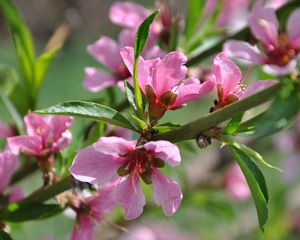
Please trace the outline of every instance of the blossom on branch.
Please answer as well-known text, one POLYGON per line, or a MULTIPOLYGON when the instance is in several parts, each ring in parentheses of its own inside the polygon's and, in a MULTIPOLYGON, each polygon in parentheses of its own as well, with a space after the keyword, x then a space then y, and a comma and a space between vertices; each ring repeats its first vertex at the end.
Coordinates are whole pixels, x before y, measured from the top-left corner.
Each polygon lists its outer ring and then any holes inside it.
POLYGON ((152 141, 138 147, 136 141, 128 141, 124 139, 116 137, 101 137, 99 141, 88 147, 78 152, 70 169, 71 174, 77 179, 82 182, 97 183, 103 185, 116 180, 117 184, 113 191, 113 198, 114 202, 120 205, 125 209, 126 213, 125 219, 129 220, 137 217, 143 212, 143 208, 145 204, 145 198, 141 186, 141 179, 147 184, 153 184, 154 194, 154 200, 158 205, 162 205, 165 215, 169 216, 175 213, 181 202, 182 198, 182 193, 178 184, 169 178, 163 175, 158 169, 163 167, 167 163, 173 167, 178 166, 181 160, 179 150, 176 145, 166 141, 152 141))
MULTIPOLYGON (((191 101, 202 97, 208 94, 213 89, 214 85, 214 81, 207 81, 202 83, 197 79, 193 77, 184 80, 188 68, 184 66, 187 60, 186 56, 181 51, 175 51, 169 53, 161 59, 161 58, 146 60, 142 57, 139 58, 138 71, 138 78, 139 84, 147 99, 149 104, 149 114, 151 119, 158 119, 162 117, 167 110, 173 110, 182 107, 187 103, 191 101)), ((134 49, 130 47, 121 48, 121 55, 130 73, 133 74, 134 56, 134 49)))
POLYGON ((292 12, 288 19, 287 26, 287 32, 279 33, 279 24, 274 9, 270 8, 264 8, 257 5, 249 19, 249 23, 251 31, 254 36, 258 41, 258 45, 253 46, 246 42, 237 40, 230 40, 225 43, 224 50, 230 57, 235 57, 256 64, 263 64, 266 72, 276 75, 287 75, 295 69, 300 50, 300 32, 298 24, 300 20, 300 7, 292 12))
POLYGON ((213 62, 211 80, 215 82, 216 89, 218 96, 218 101, 215 102, 215 106, 213 110, 219 109, 239 100, 239 99, 247 97, 270 86, 271 86, 278 82, 274 80, 260 80, 256 81, 247 87, 244 83, 244 79, 241 72, 239 68, 233 61, 228 58, 224 52, 222 52, 215 57, 213 62))

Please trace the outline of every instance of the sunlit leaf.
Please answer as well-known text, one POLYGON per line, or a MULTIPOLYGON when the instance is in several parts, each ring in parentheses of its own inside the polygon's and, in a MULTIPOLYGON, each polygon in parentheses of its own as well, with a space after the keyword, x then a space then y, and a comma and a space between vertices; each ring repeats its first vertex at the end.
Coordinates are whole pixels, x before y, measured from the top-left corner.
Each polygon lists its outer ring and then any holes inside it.
POLYGON ((252 196, 254 200, 257 212, 260 227, 263 232, 263 227, 267 220, 268 216, 268 210, 267 206, 268 198, 268 193, 266 184, 265 179, 262 173, 249 156, 239 149, 232 145, 228 147, 237 161, 246 179, 250 189, 252 196))
POLYGON ((64 115, 78 117, 92 120, 97 121, 109 123, 118 126, 130 129, 135 130, 129 121, 121 114, 115 110, 106 106, 94 103, 79 101, 70 101, 68 102, 63 102, 45 109, 40 110, 36 111, 37 113, 44 114, 64 115))

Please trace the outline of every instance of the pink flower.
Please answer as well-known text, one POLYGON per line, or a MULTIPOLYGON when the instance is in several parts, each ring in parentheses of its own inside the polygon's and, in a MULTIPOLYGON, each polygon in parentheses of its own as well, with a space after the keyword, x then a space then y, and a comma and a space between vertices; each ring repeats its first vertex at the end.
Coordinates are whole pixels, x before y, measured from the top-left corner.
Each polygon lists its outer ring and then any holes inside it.
MULTIPOLYGON (((184 106, 186 103, 204 96, 210 92, 213 88, 214 84, 212 81, 207 81, 201 84, 199 80, 192 77, 184 80, 184 78, 187 72, 187 68, 183 66, 187 60, 186 56, 181 51, 171 52, 161 59, 159 58, 148 60, 144 60, 144 58, 140 56, 138 71, 139 69, 138 78, 140 87, 148 99, 149 107, 149 114, 152 119, 160 119, 168 109, 174 110, 175 109, 184 106)), ((130 47, 121 48, 121 55, 127 67, 132 75, 134 60, 134 49, 130 47)))
POLYGON ((97 223, 103 220, 104 214, 111 211, 115 204, 112 200, 112 191, 115 184, 110 184, 97 191, 96 195, 83 200, 78 207, 73 209, 77 212, 77 220, 76 224, 73 229, 71 240, 90 240, 94 239, 95 232, 97 223))
POLYGON ((131 140, 132 138, 132 131, 128 129, 124 128, 118 128, 117 126, 117 128, 111 125, 107 125, 105 136, 113 136, 121 138, 128 140, 131 140))
POLYGON ((243 80, 241 71, 235 63, 231 60, 227 58, 226 54, 223 52, 215 56, 212 68, 212 72, 211 81, 214 81, 218 95, 218 100, 215 104, 214 110, 224 107, 242 98, 248 97, 256 92, 260 91, 277 83, 277 81, 273 80, 259 80, 255 82, 247 87, 243 84, 243 80))
POLYGON ((238 164, 234 163, 229 168, 226 173, 225 178, 225 183, 226 189, 229 195, 234 199, 240 200, 244 200, 248 198, 249 197, 251 193, 246 180, 238 164))
MULTIPOLYGON (((124 80, 131 81, 131 75, 124 63, 120 55, 120 49, 125 46, 133 46, 135 37, 135 30, 131 30, 125 29, 120 33, 119 38, 119 43, 109 37, 103 36, 98 40, 92 44, 87 47, 87 51, 98 61, 108 69, 111 71, 102 70, 91 67, 86 67, 85 72, 84 87, 93 92, 96 92, 105 89, 105 88, 117 85, 120 89, 124 89, 124 80)), ((164 53, 159 47, 154 45, 154 42, 149 41, 144 51, 144 56, 155 57, 164 55, 164 53)))
POLYGON ((25 194, 21 187, 16 187, 12 189, 9 194, 9 203, 13 203, 18 201, 24 198, 25 194))
POLYGON ((27 129, 27 135, 12 137, 7 139, 9 147, 14 154, 19 154, 20 151, 27 155, 40 157, 47 156, 59 151, 67 146, 70 142, 72 137, 71 133, 68 129, 71 125, 73 118, 64 116, 55 116, 43 117, 37 114, 31 113, 24 117, 24 119, 27 129))
POLYGON ((118 184, 113 191, 113 200, 124 208, 126 212, 125 219, 129 220, 138 217, 143 211, 143 207, 145 204, 145 197, 142 191, 140 183, 141 178, 147 184, 153 184, 154 191, 153 193, 155 202, 159 205, 162 205, 165 215, 169 216, 175 213, 181 202, 182 198, 182 194, 179 185, 175 182, 161 173, 158 169, 164 166, 165 162, 174 167, 179 165, 181 160, 179 150, 176 145, 165 141, 152 141, 140 146, 136 146, 137 141, 128 141, 124 139, 116 137, 102 137, 96 143, 91 146, 79 151, 70 169, 71 174, 80 181, 92 183, 105 184, 116 180, 118 184))
POLYGON ((264 8, 257 5, 249 19, 250 28, 253 34, 258 41, 258 46, 252 46, 246 42, 235 40, 230 40, 224 44, 224 51, 230 56, 239 58, 257 64, 263 64, 266 72, 277 75, 285 75, 290 73, 295 68, 300 49, 300 31, 298 25, 298 21, 300 21, 300 8, 296 9, 289 17, 287 25, 287 33, 278 33, 279 24, 275 14, 275 10, 271 8, 264 8))
POLYGON ((0 138, 5 138, 10 137, 15 135, 14 131, 8 126, 3 123, 0 122, 0 138))
POLYGON ((0 185, 0 194, 3 193, 6 188, 9 184, 12 176, 17 169, 19 165, 19 161, 18 157, 14 154, 8 149, 7 149, 2 152, 0 152, 0 180, 1 178, 0 185))

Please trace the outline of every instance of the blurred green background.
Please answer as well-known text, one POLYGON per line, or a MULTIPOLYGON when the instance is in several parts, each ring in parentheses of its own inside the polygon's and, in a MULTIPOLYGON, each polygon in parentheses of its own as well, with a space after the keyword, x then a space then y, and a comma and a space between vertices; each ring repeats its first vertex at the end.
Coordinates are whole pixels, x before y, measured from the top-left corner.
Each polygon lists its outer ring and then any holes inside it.
MULTIPOLYGON (((166 169, 169 175, 178 180, 185 189, 183 203, 175 215, 169 218, 163 215, 161 208, 153 205, 151 194, 151 188, 146 187, 149 206, 142 217, 128 223, 121 220, 117 223, 130 229, 130 225, 148 224, 155 222, 167 222, 172 224, 181 232, 192 235, 189 239, 215 240, 220 239, 224 240, 243 239, 275 240, 300 239, 299 231, 300 227, 300 188, 298 175, 292 182, 285 182, 282 175, 275 171, 262 167, 262 171, 265 173, 270 193, 270 218, 266 225, 264 234, 260 232, 252 198, 242 202, 231 199, 226 193, 221 184, 226 163, 231 160, 225 149, 220 150, 218 142, 203 150, 198 150, 192 141, 188 151, 186 147, 182 146, 182 165, 177 169, 166 169)), ((88 100, 107 96, 107 93, 91 93, 82 87, 82 82, 84 75, 83 70, 85 66, 97 66, 97 62, 86 53, 86 45, 95 41, 102 35, 106 35, 116 38, 120 28, 110 22, 108 16, 108 9, 114 1, 104 0, 29 0, 16 0, 15 2, 22 12, 32 32, 40 53, 55 29, 67 18, 74 21, 75 26, 64 47, 54 61, 44 82, 39 96, 38 107, 43 108, 65 100, 88 100)), ((17 240, 38 240, 51 235, 57 240, 70 239, 70 233, 75 220, 65 214, 41 221, 35 221, 11 225, 12 237, 17 240)), ((196 101, 184 108, 167 114, 163 120, 185 123, 206 114, 214 99, 213 95, 202 100, 196 101)), ((0 64, 5 64, 18 68, 15 54, 7 26, 0 15, 0 64)), ((261 153, 271 164, 281 166, 287 156, 275 149, 272 138, 251 142, 254 149, 261 153)), ((119 239, 122 231, 108 223, 100 223, 96 239, 108 240, 119 239)), ((39 173, 27 178, 22 184, 27 194, 39 187, 41 183, 39 173)), ((112 219, 120 219, 120 208, 112 214, 112 219)), ((153 6, 153 1, 147 0, 136 2, 149 6, 153 6)), ((119 100, 124 98, 123 93, 116 89, 119 100)), ((181 5, 186 5, 183 0, 181 5)))

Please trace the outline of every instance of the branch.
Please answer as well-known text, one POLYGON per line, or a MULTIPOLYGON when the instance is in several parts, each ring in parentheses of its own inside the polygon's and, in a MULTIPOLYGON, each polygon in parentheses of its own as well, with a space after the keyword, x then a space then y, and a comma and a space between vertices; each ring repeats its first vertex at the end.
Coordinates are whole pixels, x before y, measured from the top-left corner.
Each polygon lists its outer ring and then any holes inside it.
POLYGON ((274 94, 280 90, 280 84, 278 83, 251 96, 244 99, 240 100, 221 109, 207 115, 201 118, 187 124, 177 129, 161 134, 154 136, 152 140, 165 140, 170 141, 174 143, 179 142, 184 140, 188 140, 196 138, 198 134, 207 130, 229 119, 263 103, 269 100, 277 94, 274 94))

